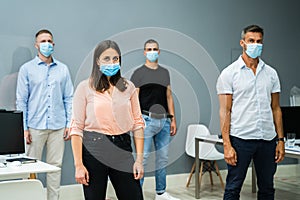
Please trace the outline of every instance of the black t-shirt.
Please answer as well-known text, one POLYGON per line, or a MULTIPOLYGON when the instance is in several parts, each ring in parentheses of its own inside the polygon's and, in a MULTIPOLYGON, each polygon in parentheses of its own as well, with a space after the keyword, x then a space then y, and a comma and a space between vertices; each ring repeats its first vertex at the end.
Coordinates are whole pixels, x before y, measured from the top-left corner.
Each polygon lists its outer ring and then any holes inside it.
POLYGON ((170 78, 168 70, 160 66, 156 69, 150 69, 144 65, 139 68, 135 70, 130 80, 135 84, 136 87, 140 89, 139 94, 139 98, 140 102, 141 110, 144 110, 159 114, 162 113, 168 113, 167 96, 166 94, 167 90, 167 86, 170 85, 170 78))

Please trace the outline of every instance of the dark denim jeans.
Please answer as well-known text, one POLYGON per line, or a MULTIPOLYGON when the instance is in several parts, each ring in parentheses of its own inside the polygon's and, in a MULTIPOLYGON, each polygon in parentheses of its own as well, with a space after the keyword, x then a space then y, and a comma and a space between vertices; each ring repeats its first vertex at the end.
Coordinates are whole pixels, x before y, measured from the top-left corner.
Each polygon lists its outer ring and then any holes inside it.
POLYGON ((276 138, 270 141, 262 140, 244 140, 236 137, 230 136, 230 139, 233 147, 237 153, 237 165, 235 166, 227 165, 228 169, 228 174, 226 180, 226 186, 223 200, 238 200, 240 197, 240 193, 251 159, 253 159, 257 177, 257 182, 258 188, 257 199, 262 200, 274 200, 274 195, 275 191, 273 181, 277 166, 275 160, 276 138))

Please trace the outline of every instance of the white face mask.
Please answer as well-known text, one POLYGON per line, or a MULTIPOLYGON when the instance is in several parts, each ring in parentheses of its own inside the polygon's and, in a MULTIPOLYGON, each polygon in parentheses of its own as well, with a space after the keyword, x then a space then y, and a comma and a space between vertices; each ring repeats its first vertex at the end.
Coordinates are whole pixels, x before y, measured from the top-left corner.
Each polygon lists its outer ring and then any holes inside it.
POLYGON ((158 58, 159 56, 158 51, 149 51, 151 52, 147 52, 146 55, 147 59, 151 62, 155 62, 158 58))
POLYGON ((263 44, 258 43, 248 44, 247 44, 244 42, 246 45, 246 51, 245 51, 248 56, 252 58, 256 58, 261 56, 262 51, 263 47, 263 44))
POLYGON ((117 74, 117 73, 120 69, 120 64, 118 63, 114 64, 110 64, 100 65, 100 71, 107 76, 112 76, 116 74, 117 74))
POLYGON ((46 57, 48 57, 53 53, 54 49, 53 44, 48 42, 43 42, 41 43, 40 43, 39 47, 40 53, 44 55, 46 57))

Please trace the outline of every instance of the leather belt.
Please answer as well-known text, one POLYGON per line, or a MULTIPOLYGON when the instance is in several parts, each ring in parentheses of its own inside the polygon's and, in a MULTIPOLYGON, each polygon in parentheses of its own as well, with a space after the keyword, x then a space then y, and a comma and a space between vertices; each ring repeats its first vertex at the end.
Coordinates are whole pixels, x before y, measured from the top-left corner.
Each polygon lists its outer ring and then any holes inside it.
POLYGON ((146 115, 152 118, 159 119, 167 118, 171 118, 174 116, 166 113, 159 114, 143 110, 142 109, 142 114, 146 115))

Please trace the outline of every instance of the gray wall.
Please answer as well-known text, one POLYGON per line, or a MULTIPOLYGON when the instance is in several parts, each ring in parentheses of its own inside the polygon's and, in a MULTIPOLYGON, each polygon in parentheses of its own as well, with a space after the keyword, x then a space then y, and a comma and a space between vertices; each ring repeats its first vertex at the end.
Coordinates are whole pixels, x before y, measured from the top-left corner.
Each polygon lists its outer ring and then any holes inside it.
MULTIPOLYGON (((75 85, 81 80, 88 77, 91 67, 91 53, 98 42, 108 38, 116 40, 119 44, 123 55, 122 72, 125 77, 129 78, 133 70, 144 62, 143 51, 143 44, 146 39, 153 38, 159 41, 162 52, 160 58, 160 63, 169 69, 171 74, 171 82, 175 99, 176 114, 178 125, 178 134, 173 139, 170 146, 170 165, 168 169, 169 174, 188 172, 191 167, 193 160, 184 153, 187 124, 200 122, 206 124, 215 134, 219 133, 218 104, 215 88, 215 84, 218 74, 240 54, 241 50, 239 43, 241 29, 250 24, 260 24, 265 30, 265 35, 263 59, 278 71, 282 83, 281 105, 289 105, 289 91, 293 85, 300 86, 298 63, 300 26, 296 20, 300 18, 298 10, 300 2, 291 0, 280 1, 266 0, 254 0, 250 2, 242 0, 154 0, 150 1, 136 0, 93 0, 81 1, 77 0, 27 1, 10 0, 0 2, 0 74, 1 86, 0 106, 9 109, 13 107, 16 76, 19 66, 37 54, 33 46, 35 33, 42 28, 50 29, 54 35, 54 40, 56 44, 54 56, 68 65, 75 85)), ((74 184, 74 170, 70 142, 67 141, 62 172, 62 184, 74 184)), ((220 162, 221 167, 225 167, 224 162, 220 162)))

